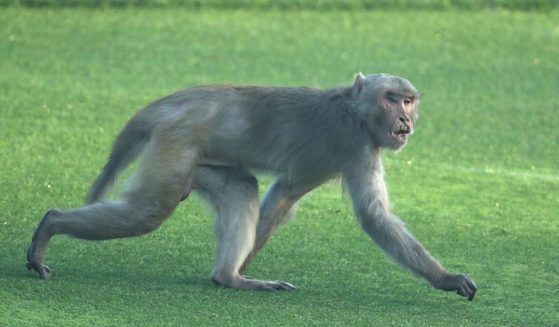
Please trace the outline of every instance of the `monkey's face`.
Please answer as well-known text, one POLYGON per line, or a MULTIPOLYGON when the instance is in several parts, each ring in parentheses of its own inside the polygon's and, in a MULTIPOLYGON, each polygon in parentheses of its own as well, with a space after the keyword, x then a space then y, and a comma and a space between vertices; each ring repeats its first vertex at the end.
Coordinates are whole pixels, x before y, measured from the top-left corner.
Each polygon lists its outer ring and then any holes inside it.
POLYGON ((379 117, 381 125, 380 145, 392 149, 399 149, 406 144, 409 136, 413 133, 415 123, 417 119, 417 110, 419 101, 412 93, 398 92, 389 89, 379 94, 379 101, 380 113, 379 117))
POLYGON ((389 148, 396 150, 404 146, 407 142, 408 137, 414 132, 414 126, 418 116, 418 108, 420 95, 410 82, 405 79, 396 76, 385 74, 377 74, 365 76, 358 74, 354 86, 354 94, 357 96, 360 109, 361 117, 365 120, 372 138, 376 146, 389 148))

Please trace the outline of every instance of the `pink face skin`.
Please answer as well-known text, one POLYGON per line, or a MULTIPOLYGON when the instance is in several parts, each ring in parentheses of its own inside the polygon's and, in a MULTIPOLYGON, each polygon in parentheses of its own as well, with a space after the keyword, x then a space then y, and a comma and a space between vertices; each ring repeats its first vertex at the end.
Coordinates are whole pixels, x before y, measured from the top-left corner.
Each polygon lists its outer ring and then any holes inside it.
POLYGON ((398 93, 389 90, 380 95, 381 108, 383 109, 381 115, 385 125, 385 134, 381 143, 385 147, 397 150, 404 146, 407 142, 408 136, 412 134, 417 115, 417 109, 419 101, 413 94, 408 94, 398 93))
POLYGON ((369 127, 369 131, 373 139, 376 146, 397 150, 403 147, 407 142, 408 136, 413 133, 414 125, 417 119, 420 94, 408 80, 396 76, 385 74, 376 74, 365 76, 359 72, 356 77, 353 87, 353 92, 361 109, 364 119, 369 127))

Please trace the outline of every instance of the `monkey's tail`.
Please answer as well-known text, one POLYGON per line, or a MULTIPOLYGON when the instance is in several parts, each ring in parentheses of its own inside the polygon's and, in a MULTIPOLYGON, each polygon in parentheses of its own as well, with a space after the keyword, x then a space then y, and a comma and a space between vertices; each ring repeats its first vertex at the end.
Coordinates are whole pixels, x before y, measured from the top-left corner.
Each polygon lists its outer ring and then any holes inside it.
POLYGON ((112 148, 111 153, 106 164, 92 186, 90 191, 86 198, 86 203, 90 204, 95 202, 102 198, 108 189, 113 185, 117 175, 139 156, 148 141, 155 126, 155 122, 147 119, 140 113, 140 114, 131 119, 127 125, 123 129, 115 141, 112 148))

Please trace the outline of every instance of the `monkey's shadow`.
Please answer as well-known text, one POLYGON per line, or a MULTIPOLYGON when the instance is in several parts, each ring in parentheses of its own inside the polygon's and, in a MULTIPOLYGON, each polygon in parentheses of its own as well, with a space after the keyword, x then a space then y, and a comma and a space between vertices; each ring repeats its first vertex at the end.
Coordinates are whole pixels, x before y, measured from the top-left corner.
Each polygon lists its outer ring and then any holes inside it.
MULTIPOLYGON (((57 261, 57 269, 53 269, 51 277, 46 283, 52 283, 59 287, 61 283, 79 285, 86 288, 108 288, 117 287, 121 289, 128 286, 136 291, 161 291, 173 293, 182 293, 188 290, 206 292, 214 290, 217 297, 226 295, 228 297, 238 295, 246 299, 246 293, 255 293, 255 305, 260 304, 265 293, 271 296, 304 297, 307 301, 319 303, 324 301, 324 297, 338 300, 340 306, 345 303, 353 308, 369 308, 372 303, 394 308, 401 306, 421 308, 431 306, 430 301, 424 301, 411 297, 402 298, 401 292, 387 293, 386 288, 380 285, 376 290, 366 290, 356 289, 354 284, 343 287, 341 292, 338 285, 344 281, 338 281, 337 289, 322 287, 315 287, 309 283, 300 284, 298 289, 291 291, 279 291, 272 293, 234 289, 213 285, 208 274, 205 275, 195 271, 186 271, 188 267, 173 272, 173 268, 169 265, 169 273, 161 274, 160 270, 147 268, 132 269, 123 267, 104 267, 86 264, 77 267, 65 262, 57 261)), ((46 282, 39 279, 35 272, 25 270, 25 266, 21 266, 21 270, 10 269, 8 274, 17 279, 25 279, 31 282, 44 283, 46 282)))
POLYGON ((78 267, 71 266, 57 261, 56 268, 51 270, 51 274, 48 281, 41 281, 34 271, 24 271, 25 267, 21 270, 12 272, 13 277, 34 280, 38 282, 53 283, 57 284, 61 282, 72 284, 76 283, 81 285, 94 287, 99 285, 101 280, 103 286, 112 285, 117 285, 121 287, 128 285, 132 288, 137 289, 143 287, 146 289, 167 289, 171 290, 176 289, 178 285, 189 288, 196 288, 201 289, 209 287, 215 287, 210 280, 209 276, 205 276, 195 272, 189 273, 176 273, 177 269, 173 274, 173 267, 169 266, 169 274, 161 274, 158 270, 141 267, 137 267, 137 269, 121 267, 109 268, 85 264, 78 267))

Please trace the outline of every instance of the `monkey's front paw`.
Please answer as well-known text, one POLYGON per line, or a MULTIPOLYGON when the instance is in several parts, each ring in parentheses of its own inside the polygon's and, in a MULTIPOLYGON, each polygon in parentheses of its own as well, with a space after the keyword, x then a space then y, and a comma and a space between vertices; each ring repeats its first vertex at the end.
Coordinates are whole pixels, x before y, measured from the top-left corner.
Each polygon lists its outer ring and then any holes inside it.
POLYGON ((474 282, 469 276, 465 274, 460 274, 454 275, 448 274, 444 279, 440 285, 434 286, 445 291, 456 291, 457 294, 468 298, 469 302, 473 300, 477 290, 477 287, 474 282))

